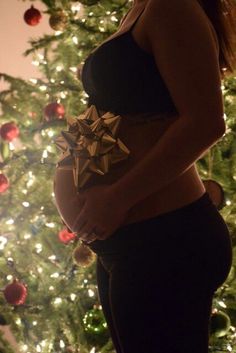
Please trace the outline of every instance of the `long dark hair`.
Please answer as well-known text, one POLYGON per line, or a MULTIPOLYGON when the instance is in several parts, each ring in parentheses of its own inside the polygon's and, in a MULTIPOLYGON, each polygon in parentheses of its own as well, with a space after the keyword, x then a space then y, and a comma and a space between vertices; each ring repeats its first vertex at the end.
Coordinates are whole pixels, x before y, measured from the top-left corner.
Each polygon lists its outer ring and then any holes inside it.
POLYGON ((220 48, 219 59, 222 78, 224 78, 232 74, 236 68, 236 0, 199 0, 200 4, 213 25, 217 35, 220 48))

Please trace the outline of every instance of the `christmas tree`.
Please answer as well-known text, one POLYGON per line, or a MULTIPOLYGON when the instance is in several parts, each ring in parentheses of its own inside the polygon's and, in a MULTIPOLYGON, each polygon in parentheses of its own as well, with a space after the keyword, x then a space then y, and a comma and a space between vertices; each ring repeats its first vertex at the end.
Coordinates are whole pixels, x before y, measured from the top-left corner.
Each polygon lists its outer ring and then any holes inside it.
MULTIPOLYGON (((83 0, 79 2, 67 0, 43 0, 48 10, 42 11, 26 1, 26 12, 21 16, 27 27, 39 25, 42 16, 48 16, 49 23, 54 33, 29 41, 29 48, 24 54, 33 56, 32 64, 37 65, 42 78, 26 80, 1 73, 0 77, 8 83, 8 88, 0 92, 1 113, 0 118, 0 189, 1 197, 0 212, 1 218, 0 251, 1 290, 0 303, 0 351, 4 353, 21 352, 64 353, 115 352, 99 300, 96 282, 95 265, 95 254, 80 242, 77 236, 67 228, 57 212, 53 190, 54 174, 59 152, 54 140, 67 125, 67 119, 79 116, 87 106, 88 99, 81 82, 81 70, 85 59, 91 51, 115 31, 122 18, 131 5, 131 1, 119 0, 83 0)), ((234 249, 236 236, 236 186, 235 182, 236 178, 236 79, 233 75, 222 80, 222 90, 225 101, 225 120, 228 128, 221 140, 209 150, 197 163, 198 170, 213 201, 223 216, 230 230, 234 249)), ((210 330, 210 341, 209 352, 236 352, 236 308, 235 259, 229 275, 222 287, 215 293, 210 330)))

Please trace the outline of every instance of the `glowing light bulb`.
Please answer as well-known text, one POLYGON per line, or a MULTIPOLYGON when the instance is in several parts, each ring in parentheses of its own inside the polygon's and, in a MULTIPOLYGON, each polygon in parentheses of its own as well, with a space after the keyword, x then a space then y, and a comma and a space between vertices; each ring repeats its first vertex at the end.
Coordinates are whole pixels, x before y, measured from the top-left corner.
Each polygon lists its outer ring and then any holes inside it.
POLYGON ((65 348, 65 344, 63 340, 60 340, 60 344, 59 342, 60 348, 65 348))
POLYGON ((80 11, 81 7, 81 4, 79 3, 75 3, 77 4, 73 4, 71 7, 72 12, 75 12, 80 11))
POLYGON ((29 81, 35 84, 37 84, 38 80, 34 78, 30 78, 29 81))
POLYGON ((56 260, 56 255, 52 255, 48 257, 48 259, 54 261, 52 260, 56 260))
POLYGON ((93 290, 89 289, 88 291, 88 295, 89 297, 93 297, 95 293, 94 292, 93 290))
MULTIPOLYGON (((56 133, 52 130, 48 130, 48 135, 49 137, 53 137, 55 134, 56 133)), ((48 147, 50 147, 49 145, 48 147)))
POLYGON ((11 218, 7 220, 6 223, 7 225, 11 225, 14 224, 14 220, 11 218))
POLYGON ((36 251, 38 253, 40 253, 42 250, 42 244, 38 243, 35 245, 36 251))
POLYGON ((40 58, 38 59, 44 59, 44 56, 40 53, 39 53, 36 55, 40 58))
POLYGON ((42 85, 38 88, 42 91, 46 91, 47 90, 47 86, 46 85, 42 85))
POLYGON ((227 308, 226 304, 222 301, 220 301, 218 302, 221 307, 226 308, 227 308))
POLYGON ((48 151, 46 150, 44 150, 42 156, 43 158, 47 158, 48 156, 48 151))
POLYGON ((49 222, 51 223, 45 223, 45 225, 49 228, 54 228, 55 227, 55 223, 53 222, 49 222))
POLYGON ((61 92, 60 95, 61 98, 64 99, 66 98, 66 94, 63 92, 61 92))
POLYGON ((56 272, 51 275, 49 276, 52 278, 58 278, 59 277, 59 273, 56 272))
POLYGON ((17 325, 21 325, 22 322, 20 318, 17 318, 15 322, 16 322, 17 325))
POLYGON ((77 37, 75 36, 73 36, 72 39, 73 43, 77 45, 78 45, 79 42, 77 37))
POLYGON ((113 16, 111 16, 111 21, 116 22, 118 22, 117 16, 116 18, 113 14, 113 16))
POLYGON ((76 294, 72 293, 70 296, 70 297, 73 302, 76 298, 76 294))
POLYGON ((7 243, 7 238, 3 236, 0 236, 0 251, 1 249, 2 251, 7 243))
POLYGON ((61 304, 62 303, 62 299, 58 297, 56 299, 55 297, 54 303, 57 304, 61 304))

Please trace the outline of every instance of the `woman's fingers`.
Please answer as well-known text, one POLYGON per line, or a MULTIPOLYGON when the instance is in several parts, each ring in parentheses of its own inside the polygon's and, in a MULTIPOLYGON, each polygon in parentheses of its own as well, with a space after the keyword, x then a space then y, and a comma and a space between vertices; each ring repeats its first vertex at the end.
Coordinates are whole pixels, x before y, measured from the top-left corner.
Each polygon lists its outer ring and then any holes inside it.
POLYGON ((82 238, 85 242, 89 243, 97 239, 97 236, 93 233, 88 234, 87 236, 83 236, 82 238))
POLYGON ((92 232, 92 227, 90 226, 89 225, 86 221, 84 224, 77 233, 80 238, 84 238, 91 234, 92 232))

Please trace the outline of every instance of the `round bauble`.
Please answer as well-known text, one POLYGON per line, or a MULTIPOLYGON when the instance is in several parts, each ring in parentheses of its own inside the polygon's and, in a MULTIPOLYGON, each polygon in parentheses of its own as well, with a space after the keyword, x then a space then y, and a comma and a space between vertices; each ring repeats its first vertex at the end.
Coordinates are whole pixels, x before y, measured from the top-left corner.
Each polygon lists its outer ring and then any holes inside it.
POLYGON ((76 234, 72 232, 70 232, 66 229, 68 228, 65 228, 60 231, 59 230, 58 237, 60 241, 61 242, 65 244, 69 244, 68 243, 76 238, 76 234))
POLYGON ((10 184, 8 178, 2 173, 0 173, 0 193, 4 193, 9 187, 10 184))
POLYGON ((68 21, 68 17, 66 13, 64 11, 60 10, 58 10, 50 16, 49 20, 49 24, 51 27, 53 29, 57 31, 61 31, 65 29, 67 25, 68 21))
POLYGON ((104 318, 104 314, 103 314, 102 310, 95 306, 94 307, 94 308, 88 311, 85 315, 83 319, 83 322, 85 326, 85 331, 92 334, 98 335, 103 334, 106 330, 107 332, 107 324, 104 318))
POLYGON ((80 266, 85 267, 90 266, 93 262, 95 258, 95 255, 89 247, 82 243, 74 249, 73 254, 73 259, 76 264, 80 266))
POLYGON ((37 25, 40 21, 42 17, 42 16, 39 10, 38 10, 32 5, 31 4, 31 8, 27 10, 26 11, 24 14, 24 19, 27 24, 31 26, 33 26, 37 25))
POLYGON ((24 304, 27 296, 27 289, 24 284, 19 282, 18 280, 14 279, 12 283, 7 285, 4 290, 3 293, 6 300, 9 304, 16 305, 20 305, 24 304))
POLYGON ((220 311, 213 313, 210 320, 210 334, 215 336, 216 337, 222 337, 226 335, 230 328, 231 324, 231 322, 229 316, 225 313, 221 311, 220 311))
POLYGON ((18 127, 17 126, 14 122, 7 122, 9 123, 4 123, 0 128, 0 136, 1 136, 3 140, 9 141, 9 142, 18 137, 20 132, 18 127))
POLYGON ((64 118, 65 113, 65 109, 63 105, 59 103, 55 102, 51 103, 49 103, 44 109, 44 117, 46 121, 50 121, 56 119, 60 119, 64 118))

